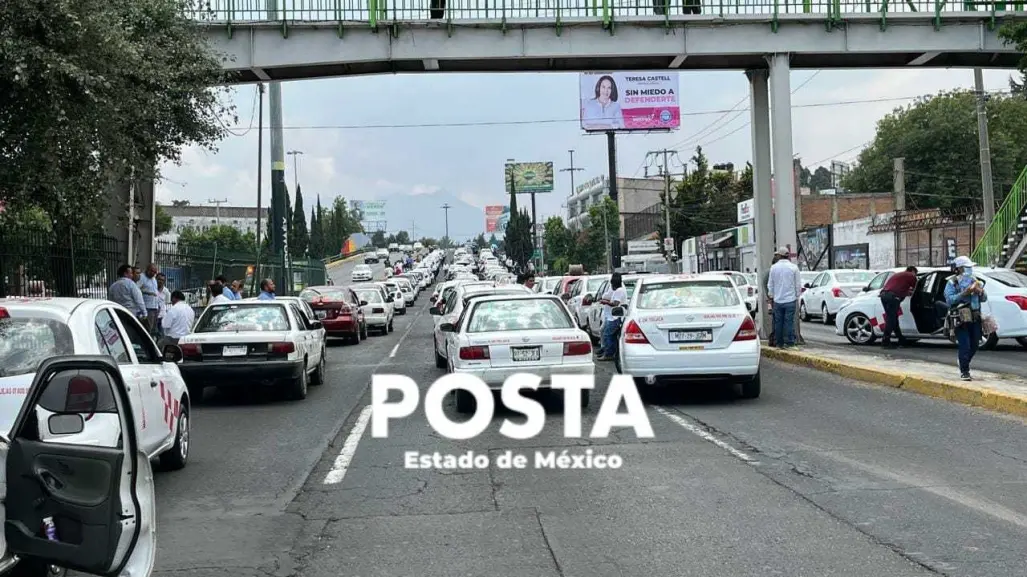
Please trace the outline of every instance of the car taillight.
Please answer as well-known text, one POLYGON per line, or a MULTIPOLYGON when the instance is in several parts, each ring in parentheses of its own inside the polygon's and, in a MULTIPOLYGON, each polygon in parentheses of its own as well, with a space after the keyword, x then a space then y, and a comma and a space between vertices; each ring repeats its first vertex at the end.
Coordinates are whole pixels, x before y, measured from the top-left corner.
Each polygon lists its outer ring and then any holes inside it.
POLYGON ((463 360, 481 360, 490 359, 489 346, 472 346, 470 347, 461 347, 459 351, 459 358, 463 360))
POLYGON ((270 352, 274 354, 290 354, 295 352, 295 347, 294 343, 290 342, 280 342, 276 343, 270 343, 269 348, 270 352))
POLYGON ((563 356, 590 355, 592 352, 592 347, 590 342, 586 341, 576 341, 572 342, 568 342, 564 343, 563 352, 563 356))
POLYGON ((835 287, 833 288, 832 289, 832 293, 835 298, 840 298, 844 296, 844 294, 840 288, 836 287, 835 287))
POLYGON ((0 307, 0 319, 5 319, 10 318, 9 312, 8 312, 6 308, 0 307))
MULTIPOLYGON (((1008 295, 1004 298, 1009 301, 1014 303, 1023 311, 1027 311, 1027 297, 1019 295, 1008 295)), ((3 318, 1 313, 0 318, 3 318)))
POLYGON ((201 352, 200 345, 196 344, 183 344, 179 346, 182 351, 184 357, 197 357, 201 356, 201 352))
POLYGON ((624 331, 625 341, 627 343, 644 344, 648 344, 649 342, 639 326, 634 320, 630 320, 627 325, 624 331))
POLYGON ((754 340, 758 338, 758 332, 754 322, 750 316, 746 315, 743 319, 743 321, 737 333, 734 338, 734 341, 743 341, 754 340))

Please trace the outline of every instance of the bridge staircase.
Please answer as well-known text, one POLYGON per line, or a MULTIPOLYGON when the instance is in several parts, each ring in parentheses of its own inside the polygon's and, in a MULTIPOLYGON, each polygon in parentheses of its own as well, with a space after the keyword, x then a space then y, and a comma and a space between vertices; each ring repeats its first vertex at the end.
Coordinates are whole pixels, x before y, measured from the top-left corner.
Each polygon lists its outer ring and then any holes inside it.
POLYGON ((994 219, 975 249, 971 258, 979 265, 1009 268, 1023 272, 1027 271, 1027 217, 1027 167, 1025 167, 995 215, 994 219))

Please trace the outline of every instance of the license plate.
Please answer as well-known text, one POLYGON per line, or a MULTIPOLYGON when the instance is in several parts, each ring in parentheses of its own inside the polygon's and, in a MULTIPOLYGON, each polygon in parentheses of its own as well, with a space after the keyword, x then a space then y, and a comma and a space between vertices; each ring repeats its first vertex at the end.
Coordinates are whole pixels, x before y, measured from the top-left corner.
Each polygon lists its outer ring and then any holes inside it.
POLYGON ((247 346, 225 346, 223 349, 223 356, 228 357, 240 356, 244 356, 247 354, 248 348, 247 346))
POLYGON ((326 317, 327 312, 323 310, 317 310, 319 311, 315 311, 315 313, 318 319, 325 319, 326 317))
POLYGON ((536 361, 540 360, 541 347, 531 347, 529 348, 512 348, 512 357, 514 361, 536 361))
POLYGON ((712 342, 712 331, 706 330, 695 330, 691 331, 669 331, 669 341, 674 343, 683 342, 712 342))

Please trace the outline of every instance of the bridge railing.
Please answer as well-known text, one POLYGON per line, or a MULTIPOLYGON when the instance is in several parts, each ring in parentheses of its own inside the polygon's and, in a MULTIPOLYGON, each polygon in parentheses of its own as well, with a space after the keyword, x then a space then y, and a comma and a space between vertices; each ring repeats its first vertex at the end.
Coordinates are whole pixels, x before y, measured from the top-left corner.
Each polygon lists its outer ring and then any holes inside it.
POLYGON ((973 12, 992 14, 1024 11, 1024 2, 988 2, 973 0, 875 0, 524 0, 197 0, 189 16, 201 22, 213 24, 235 24, 285 22, 314 23, 449 20, 483 20, 536 19, 542 21, 604 21, 647 17, 657 19, 694 15, 698 17, 751 16, 774 18, 786 15, 805 15, 833 20, 848 15, 884 15, 898 13, 918 13, 935 16, 973 12))

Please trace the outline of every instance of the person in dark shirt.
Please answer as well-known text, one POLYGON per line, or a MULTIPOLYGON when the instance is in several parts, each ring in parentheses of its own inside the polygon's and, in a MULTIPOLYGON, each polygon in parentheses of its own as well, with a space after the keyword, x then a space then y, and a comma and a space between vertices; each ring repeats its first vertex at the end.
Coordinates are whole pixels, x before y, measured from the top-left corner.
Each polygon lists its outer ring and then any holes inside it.
POLYGON ((917 283, 917 267, 909 266, 905 271, 894 274, 886 281, 880 293, 880 297, 885 313, 885 324, 883 331, 882 346, 886 348, 896 348, 891 342, 891 336, 893 332, 898 340, 898 346, 905 346, 908 342, 902 334, 899 325, 899 312, 901 301, 912 295, 917 283))

